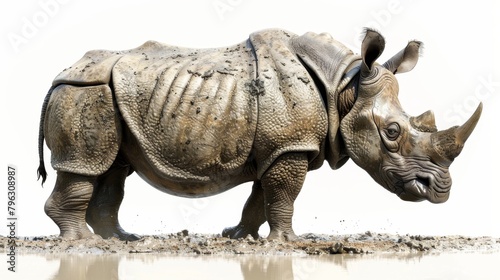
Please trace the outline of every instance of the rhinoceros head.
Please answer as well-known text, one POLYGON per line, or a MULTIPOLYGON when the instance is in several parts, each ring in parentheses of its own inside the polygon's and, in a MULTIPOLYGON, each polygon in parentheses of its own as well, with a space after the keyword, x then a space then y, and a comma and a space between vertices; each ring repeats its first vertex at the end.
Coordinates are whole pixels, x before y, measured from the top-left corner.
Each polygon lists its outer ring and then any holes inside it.
POLYGON ((420 42, 414 41, 410 42, 407 47, 382 65, 375 62, 382 52, 385 44, 382 36, 374 31, 368 29, 362 44, 361 53, 362 60, 359 72, 356 101, 347 115, 341 120, 340 129, 347 153, 354 162, 368 172, 378 183, 404 200, 411 201, 427 200, 434 203, 442 203, 448 199, 452 182, 449 171, 449 167, 455 157, 459 155, 465 142, 473 130, 481 114, 482 104, 465 124, 442 131, 437 130, 432 112, 428 111, 419 116, 413 117, 404 112, 398 99, 398 83, 394 74, 410 71, 418 61, 420 42))

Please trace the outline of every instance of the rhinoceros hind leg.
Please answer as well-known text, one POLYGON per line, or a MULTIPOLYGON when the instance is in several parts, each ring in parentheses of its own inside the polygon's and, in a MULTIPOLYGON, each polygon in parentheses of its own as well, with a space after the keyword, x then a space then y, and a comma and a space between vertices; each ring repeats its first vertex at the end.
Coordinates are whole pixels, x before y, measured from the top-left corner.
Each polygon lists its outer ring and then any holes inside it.
POLYGON ((127 164, 119 163, 117 159, 110 169, 105 173, 97 178, 94 191, 87 210, 86 217, 87 223, 93 228, 94 232, 104 238, 108 238, 115 237, 124 240, 132 241, 140 239, 140 236, 126 232, 120 225, 118 219, 118 212, 124 196, 124 183, 126 178, 129 174, 130 168, 127 164))
POLYGON ((241 219, 238 225, 231 227, 225 228, 222 233, 222 236, 227 237, 234 239, 243 238, 247 237, 250 234, 254 239, 258 239, 259 237, 258 231, 261 225, 266 221, 264 199, 264 193, 260 181, 256 181, 253 186, 252 191, 243 209, 241 219))
POLYGON ((297 238, 292 228, 292 219, 294 207, 293 204, 302 187, 308 168, 308 158, 306 153, 290 153, 282 155, 278 158, 262 177, 261 181, 264 192, 266 216, 270 227, 270 231, 268 239, 274 239, 291 241, 297 238))
POLYGON ((85 215, 93 190, 93 185, 97 177, 85 176, 59 171, 57 177, 55 186, 52 193, 45 203, 45 213, 56 223, 60 230, 60 236, 65 239, 82 239, 96 237, 88 228, 85 219, 85 215))

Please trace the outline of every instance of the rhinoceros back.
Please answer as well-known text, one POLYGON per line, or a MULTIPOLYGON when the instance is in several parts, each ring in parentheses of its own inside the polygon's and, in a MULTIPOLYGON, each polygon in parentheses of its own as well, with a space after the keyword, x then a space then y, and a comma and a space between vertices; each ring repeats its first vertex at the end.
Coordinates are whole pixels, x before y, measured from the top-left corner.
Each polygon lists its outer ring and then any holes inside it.
POLYGON ((213 49, 187 49, 149 42, 121 58, 114 67, 112 73, 115 95, 119 109, 128 127, 137 140, 144 154, 157 173, 164 177, 176 180, 213 181, 222 174, 229 175, 241 172, 251 153, 257 122, 257 98, 244 90, 245 84, 249 82, 254 67, 250 48, 244 43, 227 48, 213 49))

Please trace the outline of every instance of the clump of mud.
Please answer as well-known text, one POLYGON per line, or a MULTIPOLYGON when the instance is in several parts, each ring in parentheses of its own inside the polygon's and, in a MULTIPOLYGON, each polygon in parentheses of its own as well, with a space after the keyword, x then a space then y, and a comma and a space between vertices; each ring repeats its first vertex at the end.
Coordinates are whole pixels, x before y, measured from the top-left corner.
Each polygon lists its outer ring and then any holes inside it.
MULTIPOLYGON (((484 237, 442 236, 419 236, 386 234, 367 232, 359 234, 339 235, 304 234, 296 241, 291 242, 269 241, 264 238, 254 239, 250 236, 236 240, 209 234, 191 234, 186 230, 178 233, 163 235, 143 236, 139 241, 121 241, 115 238, 107 239, 96 238, 81 240, 64 240, 56 236, 16 238, 15 242, 17 251, 21 253, 86 253, 93 254, 116 253, 160 253, 184 255, 229 255, 240 254, 263 255, 313 255, 336 254, 357 254, 407 252, 437 252, 460 251, 500 251, 500 238, 484 237)), ((0 252, 8 250, 8 237, 0 237, 0 252)))

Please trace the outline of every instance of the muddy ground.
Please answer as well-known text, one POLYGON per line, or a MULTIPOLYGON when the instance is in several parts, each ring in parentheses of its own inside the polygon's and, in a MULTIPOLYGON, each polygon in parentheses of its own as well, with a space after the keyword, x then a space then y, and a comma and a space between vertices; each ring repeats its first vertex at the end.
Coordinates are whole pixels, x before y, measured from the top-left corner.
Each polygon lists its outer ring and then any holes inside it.
MULTIPOLYGON (((127 242, 116 239, 104 239, 98 238, 83 240, 63 240, 56 236, 36 237, 22 237, 15 240, 17 253, 87 253, 92 254, 115 253, 161 253, 185 255, 195 255, 199 254, 216 255, 248 254, 259 255, 311 255, 334 254, 360 254, 394 252, 438 252, 461 251, 500 251, 500 238, 487 237, 398 235, 367 232, 359 234, 338 235, 305 234, 300 236, 299 241, 289 242, 268 241, 265 237, 255 240, 249 236, 244 239, 233 240, 216 235, 191 233, 185 230, 174 234, 146 236, 137 241, 127 242)), ((0 236, 0 252, 5 252, 9 250, 9 238, 0 236)))

